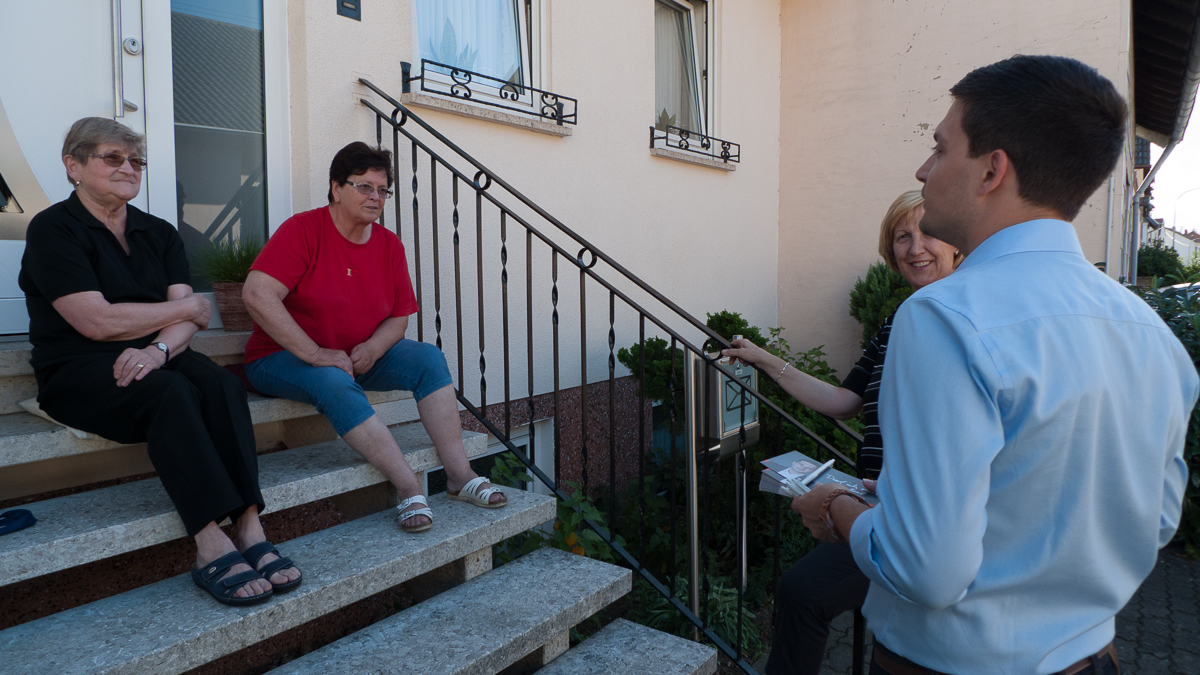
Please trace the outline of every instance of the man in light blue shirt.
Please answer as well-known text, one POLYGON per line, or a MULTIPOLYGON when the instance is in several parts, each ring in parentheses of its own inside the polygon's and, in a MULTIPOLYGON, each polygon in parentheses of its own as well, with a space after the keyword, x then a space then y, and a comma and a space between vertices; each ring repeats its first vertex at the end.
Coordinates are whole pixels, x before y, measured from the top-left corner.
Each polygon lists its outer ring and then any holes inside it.
POLYGON ((831 486, 816 489, 793 504, 819 539, 847 539, 871 587, 863 610, 877 643, 871 673, 1115 674, 1114 618, 1145 578, 1178 525, 1187 471, 1182 454, 1186 427, 1200 387, 1191 359, 1164 323, 1144 302, 1088 264, 1069 221, 1111 172, 1123 147, 1126 106, 1109 81, 1072 58, 1018 56, 972 72, 950 90, 955 101, 935 134, 935 150, 916 175, 925 185, 924 232, 959 248, 968 257, 954 274, 921 290, 902 305, 894 320, 878 410, 885 448, 877 508, 870 509, 831 486))

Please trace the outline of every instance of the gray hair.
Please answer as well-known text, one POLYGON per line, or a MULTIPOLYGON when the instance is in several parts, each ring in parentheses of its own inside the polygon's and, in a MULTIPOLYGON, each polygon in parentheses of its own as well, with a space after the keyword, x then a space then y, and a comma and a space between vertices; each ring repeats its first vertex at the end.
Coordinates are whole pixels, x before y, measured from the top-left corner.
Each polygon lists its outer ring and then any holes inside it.
MULTIPOLYGON (((107 143, 117 144, 128 150, 135 152, 138 157, 145 158, 146 150, 145 137, 119 122, 101 117, 86 117, 75 122, 65 136, 62 152, 62 157, 71 156, 82 164, 86 164, 98 146, 107 143)), ((68 174, 68 182, 74 184, 68 174)))

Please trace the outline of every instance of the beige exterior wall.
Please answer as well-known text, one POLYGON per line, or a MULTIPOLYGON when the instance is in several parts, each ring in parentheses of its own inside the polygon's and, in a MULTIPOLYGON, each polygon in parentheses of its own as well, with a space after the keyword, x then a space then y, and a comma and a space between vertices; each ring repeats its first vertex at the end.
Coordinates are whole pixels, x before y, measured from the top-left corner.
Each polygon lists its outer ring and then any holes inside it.
MULTIPOLYGON (((542 0, 543 88, 579 99, 579 124, 564 138, 420 107, 413 111, 590 242, 703 321, 705 313, 731 308, 761 327, 777 325, 776 270, 779 166, 780 19, 778 0, 712 0, 715 49, 712 58, 713 135, 742 144, 742 161, 732 173, 650 155, 648 137, 654 114, 654 2, 650 0, 613 0, 602 5, 542 0)), ((356 102, 356 76, 363 74, 398 99, 401 92, 401 61, 414 62, 412 1, 367 4, 362 23, 334 15, 334 2, 297 0, 288 3, 294 211, 325 205, 328 163, 337 149, 352 140, 375 140, 374 114, 356 102)), ((627 324, 617 337, 618 348, 637 340, 627 324)), ((408 179, 401 171, 398 198, 411 200, 408 179)), ((604 365, 608 345, 597 345, 596 365, 604 365)), ((589 313, 607 314, 607 297, 593 310, 589 300, 589 313)), ((577 278, 578 272, 561 268, 562 276, 577 278)))
MULTIPOLYGON (((949 88, 970 70, 1018 53, 1067 55, 1091 64, 1113 81, 1126 98, 1130 89, 1130 0, 1064 0, 1052 2, 982 3, 967 0, 882 2, 862 0, 782 0, 782 57, 779 270, 780 321, 791 344, 801 349, 823 344, 839 374, 846 374, 859 354, 860 325, 848 315, 848 296, 856 279, 875 261, 879 223, 889 203, 903 191, 920 187, 913 175, 933 147, 932 132, 950 105, 949 88)), ((1124 206, 1126 161, 1114 173, 1111 208, 1108 183, 1096 191, 1075 222, 1086 257, 1095 263, 1118 253, 1124 206)))

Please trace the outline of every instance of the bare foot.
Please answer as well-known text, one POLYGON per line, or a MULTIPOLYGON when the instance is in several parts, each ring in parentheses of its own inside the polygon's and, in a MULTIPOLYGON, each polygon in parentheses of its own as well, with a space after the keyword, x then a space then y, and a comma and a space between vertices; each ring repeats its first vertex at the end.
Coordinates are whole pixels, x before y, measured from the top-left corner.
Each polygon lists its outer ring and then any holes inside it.
MULTIPOLYGON (((244 552, 254 545, 266 541, 266 538, 257 515, 256 507, 250 507, 238 520, 235 542, 238 552, 244 552)), ((271 585, 282 585, 300 578, 303 574, 296 567, 292 566, 280 570, 271 575, 268 580, 271 585)), ((279 556, 273 553, 264 554, 258 561, 256 571, 261 569, 271 562, 278 560, 279 556)))
MULTIPOLYGON (((447 480, 447 492, 454 496, 458 496, 463 487, 472 480, 479 476, 473 473, 462 481, 447 480)), ((506 497, 499 491, 489 496, 488 504, 499 504, 507 501, 506 497)), ((493 487, 491 483, 485 482, 475 491, 480 492, 488 488, 493 487)))
MULTIPOLYGON (((194 537, 197 545, 196 569, 200 569, 221 557, 238 550, 233 543, 215 523, 211 522, 194 537)), ((234 593, 234 597, 241 598, 249 598, 269 592, 272 586, 266 579, 255 579, 244 584, 234 593)), ((221 577, 223 579, 238 573, 252 571, 251 567, 243 562, 231 567, 227 573, 221 577)))
MULTIPOLYGON (((303 574, 294 565, 277 571, 269 577, 268 582, 273 585, 282 585, 300 578, 303 574)), ((240 532, 236 538, 236 544, 239 551, 243 552, 256 544, 266 541, 260 530, 258 537, 243 537, 240 532)), ((261 570, 272 561, 278 560, 279 556, 273 553, 267 553, 260 558, 255 569, 261 570)))
MULTIPOLYGON (((424 526, 432 523, 432 519, 423 514, 417 514, 411 516, 405 517, 400 521, 402 526, 409 529, 424 526)), ((423 508, 427 508, 427 506, 418 502, 412 502, 405 510, 401 512, 401 516, 410 513, 415 510, 423 508)), ((422 493, 417 493, 399 496, 402 503, 404 500, 422 493)))

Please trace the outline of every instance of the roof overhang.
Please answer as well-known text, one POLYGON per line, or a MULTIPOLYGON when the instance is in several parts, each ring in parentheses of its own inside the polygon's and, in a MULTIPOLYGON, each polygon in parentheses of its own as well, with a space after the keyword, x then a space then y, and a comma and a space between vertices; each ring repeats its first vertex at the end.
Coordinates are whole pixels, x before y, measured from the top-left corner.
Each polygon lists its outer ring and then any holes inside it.
POLYGON ((1132 0, 1132 13, 1134 61, 1134 112, 1138 135, 1163 147, 1182 139, 1196 99, 1197 87, 1200 82, 1200 0, 1132 0))

